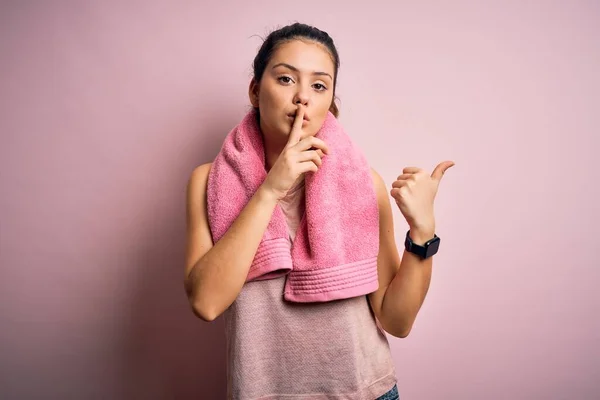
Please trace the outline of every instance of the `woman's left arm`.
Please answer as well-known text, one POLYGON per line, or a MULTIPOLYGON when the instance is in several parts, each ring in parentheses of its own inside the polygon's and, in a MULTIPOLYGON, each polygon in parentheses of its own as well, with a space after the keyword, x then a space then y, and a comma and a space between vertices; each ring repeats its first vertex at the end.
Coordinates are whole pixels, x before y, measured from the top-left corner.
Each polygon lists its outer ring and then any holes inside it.
MULTIPOLYGON (((404 250, 401 261, 396 246, 391 205, 385 183, 379 174, 372 169, 372 175, 378 198, 379 210, 380 247, 378 257, 378 269, 379 289, 368 296, 373 311, 385 331, 396 337, 405 337, 409 334, 417 315, 423 303, 429 287, 432 271, 432 257, 425 259, 404 250)), ((445 171, 455 164, 451 160, 438 164, 431 175, 419 168, 413 167, 404 168, 403 172, 392 185, 392 189, 389 193, 394 199, 409 226, 411 239, 417 244, 422 245, 435 235, 435 222, 433 205, 440 181, 445 171)))

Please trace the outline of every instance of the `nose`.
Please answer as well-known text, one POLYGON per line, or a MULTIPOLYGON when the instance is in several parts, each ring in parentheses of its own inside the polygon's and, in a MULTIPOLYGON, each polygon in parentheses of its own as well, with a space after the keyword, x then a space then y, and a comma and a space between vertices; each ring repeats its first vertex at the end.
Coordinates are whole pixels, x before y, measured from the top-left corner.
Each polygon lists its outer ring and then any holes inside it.
POLYGON ((309 97, 307 93, 307 90, 303 88, 299 88, 297 92, 294 97, 294 104, 298 105, 301 104, 305 106, 307 106, 309 101, 309 97))

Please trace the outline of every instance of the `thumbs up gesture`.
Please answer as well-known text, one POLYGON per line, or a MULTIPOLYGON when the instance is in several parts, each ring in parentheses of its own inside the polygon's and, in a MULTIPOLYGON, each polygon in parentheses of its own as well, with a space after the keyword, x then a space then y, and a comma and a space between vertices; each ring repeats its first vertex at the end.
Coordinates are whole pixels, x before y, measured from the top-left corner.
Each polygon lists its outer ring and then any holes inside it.
POLYGON ((395 200, 401 212, 405 218, 411 230, 419 231, 432 237, 435 231, 434 200, 438 190, 440 182, 446 170, 454 165, 454 161, 444 161, 437 165, 431 175, 426 171, 420 168, 414 167, 407 167, 402 170, 403 174, 398 176, 397 180, 392 183, 391 195, 395 200))

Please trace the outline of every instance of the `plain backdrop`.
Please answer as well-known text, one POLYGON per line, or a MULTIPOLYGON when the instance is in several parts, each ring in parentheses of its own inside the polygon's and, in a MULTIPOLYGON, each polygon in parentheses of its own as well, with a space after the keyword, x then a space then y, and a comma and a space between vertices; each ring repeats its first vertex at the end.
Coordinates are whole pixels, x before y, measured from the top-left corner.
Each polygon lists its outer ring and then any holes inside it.
MULTIPOLYGON (((600 5, 593 1, 375 1, 363 2, 339 1, 2 1, 0 10, 0 398, 4 399, 222 399, 225 395, 225 348, 222 317, 209 324, 192 315, 183 288, 185 237, 185 187, 193 167, 213 160, 225 136, 250 108, 247 93, 252 61, 263 39, 273 29, 298 21, 314 25, 333 36, 341 57, 338 93, 342 124, 389 186, 407 165, 430 170, 448 158, 457 164, 444 175, 436 202, 437 234, 442 238, 430 290, 410 335, 405 340, 389 336, 402 399, 600 399, 600 284, 598 169, 600 93, 600 5)), ((393 202, 397 243, 401 249, 407 224, 393 202)))

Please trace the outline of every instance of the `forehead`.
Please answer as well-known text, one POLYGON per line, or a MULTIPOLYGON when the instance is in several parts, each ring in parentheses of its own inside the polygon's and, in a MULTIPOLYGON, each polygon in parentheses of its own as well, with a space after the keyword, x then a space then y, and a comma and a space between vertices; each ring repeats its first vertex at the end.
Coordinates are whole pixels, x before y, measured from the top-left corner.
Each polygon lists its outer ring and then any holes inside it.
POLYGON ((316 71, 329 72, 333 77, 334 71, 334 63, 331 54, 325 46, 317 42, 301 40, 292 40, 281 44, 274 53, 269 63, 269 67, 282 62, 289 64, 303 71, 311 72, 316 71))

